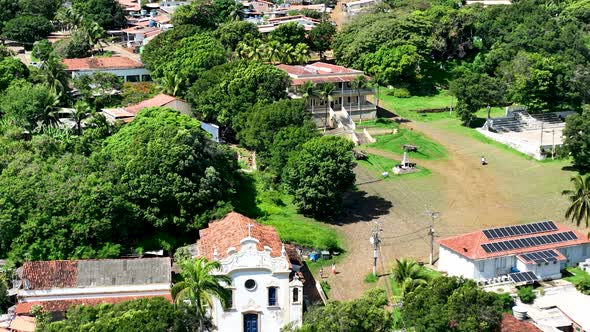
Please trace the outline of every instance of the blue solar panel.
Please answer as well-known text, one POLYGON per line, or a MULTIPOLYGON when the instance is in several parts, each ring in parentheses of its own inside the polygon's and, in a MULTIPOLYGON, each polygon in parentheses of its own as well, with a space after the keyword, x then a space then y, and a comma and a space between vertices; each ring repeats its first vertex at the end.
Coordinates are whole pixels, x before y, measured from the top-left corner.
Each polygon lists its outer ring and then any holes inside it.
POLYGON ((531 236, 526 238, 509 240, 500 241, 482 244, 482 248, 488 253, 512 250, 517 249, 533 247, 553 243, 565 242, 577 239, 577 237, 575 233, 571 231, 543 235, 531 236))
POLYGON ((497 239, 505 237, 524 235, 557 230, 556 225, 551 221, 545 221, 541 222, 519 225, 482 230, 488 239, 497 239))

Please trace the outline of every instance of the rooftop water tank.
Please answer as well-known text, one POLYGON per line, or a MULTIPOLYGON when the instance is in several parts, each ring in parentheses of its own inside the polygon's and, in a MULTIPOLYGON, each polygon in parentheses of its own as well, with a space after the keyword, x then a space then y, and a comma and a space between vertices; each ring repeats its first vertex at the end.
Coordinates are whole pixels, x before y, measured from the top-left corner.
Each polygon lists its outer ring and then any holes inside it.
POLYGON ((525 320, 527 317, 527 313, 528 309, 526 307, 517 305, 512 308, 513 312, 513 316, 519 320, 525 320))

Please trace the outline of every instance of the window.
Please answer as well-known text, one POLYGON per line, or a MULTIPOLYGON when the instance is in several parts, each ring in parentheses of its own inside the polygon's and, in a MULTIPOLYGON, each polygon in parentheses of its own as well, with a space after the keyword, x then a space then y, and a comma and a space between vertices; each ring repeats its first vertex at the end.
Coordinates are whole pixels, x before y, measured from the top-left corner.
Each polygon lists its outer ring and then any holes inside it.
POLYGON ((244 314, 244 322, 243 331, 246 332, 258 332, 258 315, 256 314, 244 314))
POLYGON ((247 279, 245 283, 245 287, 246 289, 251 291, 255 289, 256 287, 256 282, 252 279, 247 279))
POLYGON ((234 307, 234 289, 229 289, 229 290, 231 293, 227 303, 226 309, 233 309, 234 307))
POLYGON ((299 301, 299 290, 298 288, 294 288, 293 291, 293 303, 298 303, 299 301))
POLYGON ((129 82, 139 82, 140 80, 140 76, 138 75, 130 75, 126 77, 126 81, 129 82))
POLYGON ((142 81, 152 81, 152 79, 150 75, 142 75, 142 81))
POLYGON ((276 306, 277 304, 277 299, 276 301, 277 295, 277 287, 269 287, 268 290, 268 305, 271 306, 276 306))

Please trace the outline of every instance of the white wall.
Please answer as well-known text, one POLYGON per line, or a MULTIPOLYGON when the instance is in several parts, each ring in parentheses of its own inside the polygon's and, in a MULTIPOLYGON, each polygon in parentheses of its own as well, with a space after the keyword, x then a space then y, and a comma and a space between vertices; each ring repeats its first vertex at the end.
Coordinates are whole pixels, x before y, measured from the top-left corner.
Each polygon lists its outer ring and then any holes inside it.
POLYGON ((475 276, 475 269, 473 261, 465 257, 458 254, 453 251, 442 246, 439 246, 439 253, 438 270, 446 273, 450 276, 461 276, 473 279, 475 276))
POLYGON ((533 272, 537 276, 543 280, 559 279, 561 276, 560 270, 561 270, 559 262, 555 263, 551 262, 546 265, 545 263, 541 263, 540 266, 537 264, 526 264, 519 260, 517 260, 516 268, 521 272, 533 272))
POLYGON ((76 71, 72 71, 72 78, 76 78, 83 75, 91 75, 97 72, 111 73, 123 78, 126 82, 128 76, 134 76, 139 75, 141 82, 143 75, 150 75, 150 72, 145 68, 136 68, 132 69, 121 69, 99 70, 90 70, 76 71))
POLYGON ((567 247, 559 248, 558 251, 562 253, 569 261, 563 265, 570 266, 576 266, 580 262, 584 261, 585 259, 590 258, 590 244, 583 244, 567 247))

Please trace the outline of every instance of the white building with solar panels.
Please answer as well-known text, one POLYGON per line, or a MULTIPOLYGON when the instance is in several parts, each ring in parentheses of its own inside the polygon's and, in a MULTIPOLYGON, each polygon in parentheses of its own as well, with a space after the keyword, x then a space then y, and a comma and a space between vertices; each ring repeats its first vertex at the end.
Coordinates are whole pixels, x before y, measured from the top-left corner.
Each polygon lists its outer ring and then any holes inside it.
POLYGON ((590 241, 585 234, 561 224, 550 221, 545 221, 526 224, 494 228, 438 240, 440 246, 438 266, 439 271, 445 272, 451 276, 458 276, 478 280, 486 280, 503 277, 517 283, 527 283, 538 280, 544 280, 557 279, 561 277, 560 270, 567 266, 574 266, 590 257, 590 241))

